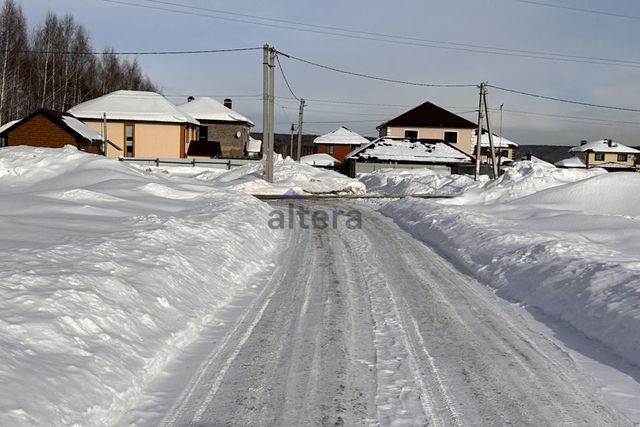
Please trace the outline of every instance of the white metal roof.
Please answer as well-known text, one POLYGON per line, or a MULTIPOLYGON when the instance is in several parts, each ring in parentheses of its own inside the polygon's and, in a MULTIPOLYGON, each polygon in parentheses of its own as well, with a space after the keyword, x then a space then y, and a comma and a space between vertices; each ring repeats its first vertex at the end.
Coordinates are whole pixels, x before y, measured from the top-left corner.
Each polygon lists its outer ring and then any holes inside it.
POLYGON ((72 108, 68 111, 79 119, 102 119, 105 113, 108 120, 141 121, 172 123, 188 123, 199 125, 198 121, 188 114, 180 110, 162 95, 154 92, 119 90, 92 100, 87 101, 72 108))
POLYGON ((449 163, 471 163, 472 157, 462 152, 443 142, 428 142, 416 140, 384 138, 380 138, 347 154, 347 158, 360 159, 368 159, 395 162, 440 163, 444 164, 449 163))
POLYGON ((71 128, 83 137, 89 140, 102 140, 102 135, 93 129, 89 127, 76 118, 68 115, 63 115, 62 118, 65 124, 71 128))
POLYGON ((586 168, 585 164, 582 160, 577 157, 572 157, 564 159, 558 161, 553 164, 558 167, 569 168, 586 168))
POLYGON ((624 153, 631 154, 640 153, 640 151, 630 147, 624 145, 614 141, 608 142, 611 140, 604 139, 600 140, 591 142, 571 148, 569 151, 570 153, 592 151, 596 152, 613 153, 624 153))
POLYGON ((193 117, 198 120, 222 121, 237 122, 246 122, 251 126, 255 125, 249 119, 233 110, 226 107, 221 103, 214 99, 209 97, 200 97, 184 104, 178 105, 178 109, 193 117))
POLYGON ((336 130, 326 134, 318 137, 314 139, 314 144, 321 144, 344 145, 359 145, 366 144, 370 142, 369 140, 343 126, 342 126, 336 130))
POLYGON ((3 131, 7 130, 20 121, 21 120, 15 120, 8 122, 1 126, 0 127, 0 133, 5 132, 3 131))
MULTIPOLYGON (((520 145, 508 139, 503 136, 501 137, 493 133, 493 139, 494 147, 500 148, 501 147, 509 147, 516 148, 520 145)), ((481 140, 481 147, 490 147, 489 138, 489 133, 483 133, 481 140)), ((475 135, 472 141, 472 146, 475 146, 475 135)))

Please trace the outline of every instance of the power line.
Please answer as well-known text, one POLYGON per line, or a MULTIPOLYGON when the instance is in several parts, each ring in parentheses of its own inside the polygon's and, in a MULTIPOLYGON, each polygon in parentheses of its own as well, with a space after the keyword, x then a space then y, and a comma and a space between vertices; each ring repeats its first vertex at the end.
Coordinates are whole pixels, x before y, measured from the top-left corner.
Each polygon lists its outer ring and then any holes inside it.
POLYGON ((510 1, 527 4, 551 8, 574 11, 591 14, 594 14, 627 19, 640 20, 640 16, 628 15, 616 13, 583 8, 561 5, 554 4, 530 0, 510 0, 510 1))
MULTIPOLYGON (((221 53, 236 52, 260 50, 263 48, 261 47, 247 47, 245 48, 233 48, 217 49, 195 50, 154 51, 125 51, 121 52, 113 51, 54 51, 32 50, 27 50, 11 51, 11 53, 20 53, 45 54, 68 55, 76 55, 80 56, 89 55, 95 55, 99 56, 114 55, 118 56, 129 55, 149 56, 154 55, 183 55, 202 54, 221 53)), ((0 50, 0 52, 5 52, 4 50, 0 50)))
POLYGON ((423 87, 446 88, 464 88, 475 87, 478 85, 472 84, 438 84, 414 82, 376 76, 340 69, 304 59, 278 51, 277 52, 288 58, 310 65, 335 72, 344 74, 368 79, 400 84, 423 87))
POLYGON ((593 57, 529 50, 513 49, 447 41, 425 39, 414 37, 356 30, 351 29, 278 19, 182 4, 174 2, 155 0, 142 0, 147 2, 200 11, 198 13, 176 9, 142 4, 119 0, 102 0, 103 2, 136 7, 214 19, 303 32, 334 36, 412 46, 480 53, 557 61, 573 62, 640 68, 640 61, 593 57), (234 16, 234 17, 203 14, 202 11, 234 16), (258 22, 254 19, 262 21, 268 22, 258 22), (248 18, 255 20, 241 19, 248 18))
POLYGON ((298 101, 299 101, 299 99, 295 94, 292 89, 285 74, 279 58, 277 51, 275 56, 278 64, 278 67, 280 71, 287 88, 293 97, 298 101))

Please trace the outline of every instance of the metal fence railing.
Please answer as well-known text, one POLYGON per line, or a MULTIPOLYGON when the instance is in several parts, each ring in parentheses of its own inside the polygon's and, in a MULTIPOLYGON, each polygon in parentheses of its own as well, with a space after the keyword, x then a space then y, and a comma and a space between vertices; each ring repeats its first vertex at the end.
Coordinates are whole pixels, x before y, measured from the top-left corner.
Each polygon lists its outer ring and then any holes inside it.
POLYGON ((153 165, 157 167, 161 165, 186 166, 194 167, 199 166, 217 169, 230 169, 250 164, 258 163, 261 161, 257 159, 230 159, 208 160, 186 159, 172 159, 150 158, 124 157, 120 156, 117 160, 124 162, 129 162, 147 165, 153 165))

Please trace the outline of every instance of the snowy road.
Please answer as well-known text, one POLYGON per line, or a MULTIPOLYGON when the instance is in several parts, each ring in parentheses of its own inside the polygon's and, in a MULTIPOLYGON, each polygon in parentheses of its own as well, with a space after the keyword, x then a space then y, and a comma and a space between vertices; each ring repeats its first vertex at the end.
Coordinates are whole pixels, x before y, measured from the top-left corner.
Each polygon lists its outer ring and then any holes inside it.
MULTIPOLYGON (((523 309, 499 299, 484 286, 456 270, 448 262, 377 213, 362 207, 362 230, 304 229, 282 230, 287 245, 272 276, 230 326, 209 347, 160 424, 168 426, 263 425, 519 425, 629 425, 627 421, 606 406, 590 380, 564 349, 533 322, 523 309)), ((309 208, 328 211, 352 209, 351 204, 308 202, 309 208)))

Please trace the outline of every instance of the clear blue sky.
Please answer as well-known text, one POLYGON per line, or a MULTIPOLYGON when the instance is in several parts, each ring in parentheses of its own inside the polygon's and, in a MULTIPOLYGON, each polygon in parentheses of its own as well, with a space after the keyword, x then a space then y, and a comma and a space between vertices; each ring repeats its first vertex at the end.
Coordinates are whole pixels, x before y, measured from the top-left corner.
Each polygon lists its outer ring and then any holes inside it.
MULTIPOLYGON (((400 1, 364 0, 308 2, 296 1, 247 1, 165 0, 174 3, 311 24, 437 41, 639 62, 626 67, 588 63, 567 62, 482 53, 477 49, 457 50, 366 40, 218 19, 219 13, 180 9, 191 13, 212 15, 205 17, 121 5, 99 0, 21 0, 30 25, 40 23, 49 8, 59 14, 70 13, 90 30, 95 48, 111 45, 120 51, 206 49, 259 46, 268 43, 285 52, 320 63, 367 74, 419 82, 476 84, 485 79, 495 85, 558 97, 640 109, 640 2, 629 0, 538 0, 547 3, 637 17, 627 18, 547 7, 516 0, 408 0, 400 1)), ((581 139, 612 138, 629 145, 640 145, 640 113, 613 111, 549 102, 493 90, 489 92, 489 105, 495 109, 504 102, 504 135, 523 144, 575 144, 581 139), (633 122, 619 124, 526 114, 522 112, 633 122)), ((195 56, 139 57, 145 72, 169 95, 214 95, 220 99, 228 96, 234 99, 234 108, 261 126, 261 100, 245 96, 261 94, 261 51, 195 56)), ((477 89, 423 88, 365 80, 323 70, 282 58, 282 65, 296 94, 305 98, 369 103, 415 105, 428 100, 460 113, 477 108, 477 89)), ((318 133, 332 130, 342 124, 364 135, 376 135, 375 126, 410 107, 386 107, 308 102, 306 131, 318 133)), ((291 122, 297 120, 297 101, 279 98, 276 107, 276 131, 287 132, 291 122)), ((281 78, 277 73, 276 96, 291 97, 281 78)), ((121 0, 130 3, 174 9, 181 8, 142 0, 121 0)), ((491 123, 497 131, 500 116, 494 113, 491 123)), ((240 21, 257 21, 250 18, 235 16, 240 21)), ((474 112, 462 115, 476 121, 474 112)))

